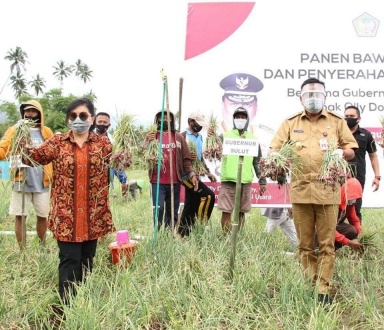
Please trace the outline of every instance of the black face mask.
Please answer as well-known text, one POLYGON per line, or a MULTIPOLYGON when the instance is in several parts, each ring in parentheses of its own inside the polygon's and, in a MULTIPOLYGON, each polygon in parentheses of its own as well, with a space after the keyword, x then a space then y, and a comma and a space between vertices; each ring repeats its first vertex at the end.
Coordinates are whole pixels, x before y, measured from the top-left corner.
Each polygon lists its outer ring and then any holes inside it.
MULTIPOLYGON (((167 121, 163 121, 163 131, 167 131, 168 129, 168 123, 167 121)), ((161 127, 161 122, 160 120, 157 124, 157 130, 160 131, 161 127)))
POLYGON ((199 132, 201 131, 203 127, 196 123, 197 124, 192 125, 192 128, 194 132, 199 132))
POLYGON ((357 125, 358 123, 358 118, 347 118, 345 119, 349 128, 351 128, 357 125))
POLYGON ((27 119, 32 121, 36 123, 40 123, 40 116, 38 116, 38 115, 34 117, 30 116, 28 116, 24 115, 24 119, 27 119))
POLYGON ((99 133, 104 133, 108 130, 109 126, 110 125, 96 125, 96 127, 99 133))

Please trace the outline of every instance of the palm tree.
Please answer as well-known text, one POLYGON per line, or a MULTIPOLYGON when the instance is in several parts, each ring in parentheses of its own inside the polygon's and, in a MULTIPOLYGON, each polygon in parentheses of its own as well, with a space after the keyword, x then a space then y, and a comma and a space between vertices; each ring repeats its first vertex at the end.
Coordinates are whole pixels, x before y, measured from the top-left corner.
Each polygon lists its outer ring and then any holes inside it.
POLYGON ((79 76, 82 70, 83 65, 83 61, 82 63, 81 59, 78 59, 75 64, 76 70, 75 75, 78 76, 79 76))
POLYGON ((32 77, 32 81, 29 82, 29 84, 34 90, 37 97, 39 93, 43 94, 43 88, 45 88, 45 79, 43 78, 38 74, 37 73, 36 77, 32 77))
POLYGON ((77 76, 85 83, 91 80, 89 79, 93 77, 92 75, 93 71, 91 71, 88 65, 84 63, 79 59, 78 59, 75 64, 76 66, 76 70, 75 75, 77 76))
POLYGON ((10 84, 15 93, 15 97, 18 98, 23 95, 27 95, 28 94, 27 89, 27 83, 25 78, 22 73, 18 72, 14 75, 10 77, 11 82, 10 84))
POLYGON ((73 65, 66 65, 64 61, 62 60, 61 60, 57 62, 57 66, 53 66, 54 70, 53 74, 60 82, 61 87, 63 86, 63 82, 64 78, 66 78, 71 75, 74 69, 73 65))
POLYGON ((84 95, 84 97, 87 97, 88 98, 93 102, 97 101, 97 97, 95 93, 92 90, 92 88, 89 92, 84 95))
POLYGON ((25 65, 27 62, 28 54, 21 49, 22 48, 17 46, 15 50, 10 49, 4 59, 8 60, 12 62, 10 68, 12 73, 15 68, 18 73, 20 73, 22 68, 25 72, 25 65))
POLYGON ((10 61, 11 61, 10 72, 10 73, 5 82, 0 92, 0 95, 8 82, 8 81, 13 73, 15 68, 17 73, 20 73, 22 69, 25 71, 25 64, 27 63, 27 59, 28 57, 27 53, 22 50, 21 47, 17 46, 15 50, 10 49, 7 53, 7 55, 3 58, 10 61))

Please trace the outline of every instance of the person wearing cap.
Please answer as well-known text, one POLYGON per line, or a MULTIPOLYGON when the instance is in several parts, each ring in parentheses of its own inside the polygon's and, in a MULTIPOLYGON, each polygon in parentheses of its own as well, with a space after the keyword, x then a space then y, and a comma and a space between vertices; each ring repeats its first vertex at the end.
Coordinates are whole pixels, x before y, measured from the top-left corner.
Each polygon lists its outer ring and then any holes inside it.
POLYGON ((153 206, 153 217, 155 222, 157 213, 158 223, 158 230, 164 224, 167 229, 171 229, 171 210, 172 190, 174 197, 174 206, 173 210, 174 214, 174 226, 176 226, 178 217, 178 211, 180 204, 180 187, 181 181, 188 178, 193 186, 196 192, 198 188, 198 181, 192 165, 190 151, 186 141, 182 134, 175 130, 175 121, 173 112, 166 113, 158 112, 155 116, 154 122, 157 126, 157 133, 151 132, 146 135, 143 145, 145 149, 149 142, 155 139, 163 141, 161 146, 162 150, 163 164, 158 174, 157 167, 148 169, 148 173, 152 189, 151 193, 153 206), (159 189, 156 185, 159 177, 159 189), (173 183, 172 181, 171 172, 173 176, 173 183), (157 204, 158 209, 154 208, 157 204), (169 161, 172 157, 172 163, 169 161))
POLYGON ((341 201, 339 205, 339 209, 336 229, 335 238, 335 250, 336 250, 346 245, 355 250, 359 251, 362 247, 361 243, 357 239, 358 236, 362 231, 361 223, 356 211, 356 203, 362 196, 362 187, 358 179, 350 177, 346 181, 346 182, 341 188, 341 201), (344 222, 348 219, 348 223, 344 222))
POLYGON ((294 142, 296 147, 294 151, 301 160, 303 165, 291 174, 290 191, 290 200, 292 204, 293 217, 299 241, 299 255, 305 277, 312 282, 313 286, 317 286, 318 300, 322 303, 327 304, 332 302, 329 292, 334 269, 335 255, 334 247, 338 205, 340 200, 340 189, 333 189, 318 180, 322 165, 324 153, 328 150, 330 142, 337 141, 339 149, 334 150, 333 154, 348 160, 354 157, 354 151, 358 146, 344 119, 333 112, 327 111, 324 106, 326 98, 325 83, 315 78, 309 78, 302 83, 300 100, 303 107, 302 111, 284 120, 270 143, 270 152, 278 152, 286 142, 294 142), (315 248, 316 236, 319 243, 318 254, 315 248))
MULTIPOLYGON (((95 124, 94 133, 98 135, 106 136, 113 145, 113 137, 108 132, 109 127, 111 126, 110 119, 110 115, 105 112, 97 112, 95 119, 95 124)), ((110 169, 110 182, 113 189, 113 182, 115 175, 121 184, 122 193, 123 197, 127 192, 128 188, 127 181, 127 175, 125 171, 121 170, 117 171, 116 169, 110 169)))
MULTIPOLYGON (((37 235, 40 243, 45 243, 47 227, 47 218, 49 211, 49 189, 52 177, 52 164, 47 164, 43 166, 33 167, 18 167, 13 175, 13 179, 12 192, 10 202, 9 214, 15 216, 15 232, 17 241, 21 248, 22 238, 22 218, 28 215, 30 206, 33 205, 37 219, 36 226, 37 235), (24 208, 23 205, 23 195, 22 191, 24 191, 24 208)), ((28 119, 34 121, 35 125, 29 128, 33 145, 38 146, 53 135, 52 129, 44 125, 44 116, 41 104, 35 100, 30 100, 20 105, 20 112, 22 119, 28 119)), ((12 145, 12 140, 16 133, 19 124, 16 124, 7 130, 0 142, 0 161, 11 157, 12 145)))
MULTIPOLYGON (((195 223, 196 219, 206 222, 210 219, 213 209, 215 201, 215 193, 199 179, 198 182, 198 188, 196 192, 193 185, 189 179, 186 179, 181 182, 185 188, 185 196, 184 207, 180 219, 180 224, 178 232, 182 237, 189 235, 191 230, 195 223)), ((197 152, 191 152, 191 159, 195 161, 196 157, 202 161, 206 169, 208 179, 212 182, 216 182, 216 178, 209 170, 203 159, 203 138, 200 132, 208 126, 205 120, 204 115, 198 112, 192 112, 188 118, 188 128, 182 134, 188 143, 194 143, 197 152)))
MULTIPOLYGON (((238 168, 239 156, 231 155, 224 155, 222 159, 221 170, 221 186, 218 197, 217 207, 222 213, 221 221, 222 229, 226 232, 230 232, 231 228, 231 218, 235 203, 235 194, 238 168)), ((255 174, 259 179, 260 191, 264 193, 266 185, 266 179, 260 176, 259 161, 261 154, 260 144, 258 157, 244 156, 241 175, 241 202, 239 216, 239 226, 242 227, 244 223, 245 213, 251 211, 251 185, 255 174)), ((236 138, 257 139, 254 135, 247 131, 248 125, 250 120, 247 109, 240 107, 233 112, 233 130, 227 132, 223 134, 223 138, 236 138)))

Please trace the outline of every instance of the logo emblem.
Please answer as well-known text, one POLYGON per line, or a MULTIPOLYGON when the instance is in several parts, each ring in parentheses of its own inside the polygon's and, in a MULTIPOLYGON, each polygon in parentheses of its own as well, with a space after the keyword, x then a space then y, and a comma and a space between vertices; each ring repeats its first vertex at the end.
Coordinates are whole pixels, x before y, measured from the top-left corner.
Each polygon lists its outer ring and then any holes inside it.
POLYGON ((249 81, 249 77, 236 77, 236 87, 240 90, 244 90, 248 88, 249 81))
POLYGON ((375 37, 377 33, 380 23, 381 22, 369 14, 365 12, 358 17, 354 20, 353 19, 353 24, 356 32, 359 37, 375 37))

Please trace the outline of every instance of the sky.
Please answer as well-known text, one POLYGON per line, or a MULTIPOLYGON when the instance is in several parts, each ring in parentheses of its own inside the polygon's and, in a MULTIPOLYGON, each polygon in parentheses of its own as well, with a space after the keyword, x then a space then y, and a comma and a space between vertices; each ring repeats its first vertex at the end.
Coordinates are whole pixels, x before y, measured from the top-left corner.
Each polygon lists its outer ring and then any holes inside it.
MULTIPOLYGON (((173 100, 171 93, 177 93, 174 103, 177 107, 178 81, 182 73, 177 70, 178 62, 182 63, 184 56, 185 23, 187 10, 187 0, 137 1, 73 1, 19 0, 21 1, 7 1, 2 4, 0 19, 1 40, 0 45, 0 86, 4 84, 9 74, 10 61, 3 60, 8 51, 19 46, 27 53, 29 61, 27 65, 27 77, 34 76, 38 73, 46 79, 48 89, 60 87, 60 83, 52 74, 57 61, 62 60, 68 64, 74 64, 78 58, 88 65, 93 72, 93 79, 85 84, 76 77, 72 77, 64 81, 64 93, 72 93, 80 95, 91 90, 97 95, 96 107, 100 111, 107 111, 113 116, 117 113, 128 113, 136 115, 138 119, 152 121, 154 114, 163 107, 163 82, 160 72, 162 68, 168 77, 169 85, 170 105, 173 100)), ((12 89, 8 85, 0 96, 0 99, 14 100, 12 89)))

